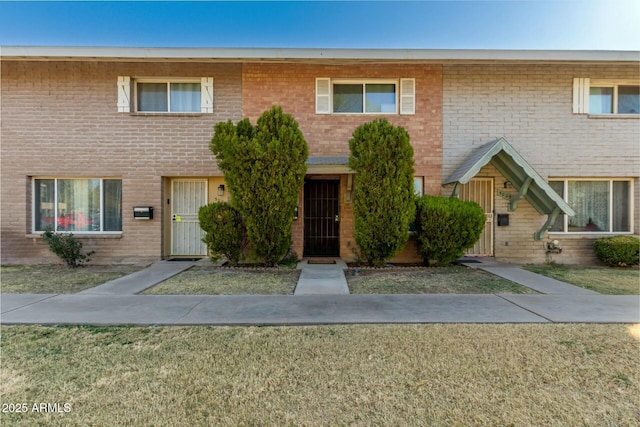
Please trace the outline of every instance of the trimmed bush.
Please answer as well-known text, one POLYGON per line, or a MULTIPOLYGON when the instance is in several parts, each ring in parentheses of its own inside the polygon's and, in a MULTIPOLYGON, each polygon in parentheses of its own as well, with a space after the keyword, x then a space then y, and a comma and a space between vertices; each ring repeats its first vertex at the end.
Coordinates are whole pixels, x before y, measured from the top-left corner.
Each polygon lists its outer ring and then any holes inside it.
POLYGON ((48 245, 51 252, 52 252, 64 261, 69 268, 76 268, 84 265, 84 263, 89 262, 91 257, 96 251, 91 251, 86 254, 82 254, 82 250, 83 244, 75 239, 72 233, 54 233, 50 227, 41 235, 48 245))
POLYGON ((453 198, 425 195, 417 199, 416 234, 419 252, 426 265, 435 265, 444 266, 450 264, 463 255, 465 250, 473 246, 478 240, 484 228, 486 217, 483 210, 477 203, 465 201, 453 198))
POLYGON ((228 203, 224 202, 218 202, 202 206, 199 210, 199 220, 200 226, 206 233, 203 241, 207 246, 210 252, 210 256, 213 261, 218 260, 222 256, 226 257, 230 264, 236 266, 239 262, 248 244, 247 232, 245 224, 243 219, 239 212, 228 203))
POLYGON ((244 219, 253 255, 272 267, 286 255, 292 243, 291 229, 294 212, 306 172, 306 162, 308 155, 308 148, 302 133, 293 117, 284 113, 280 107, 275 106, 262 114, 254 127, 247 118, 235 125, 230 121, 216 124, 210 147, 217 159, 219 168, 223 171, 232 197, 231 205, 238 210, 244 219))
POLYGON ((633 236, 624 235, 601 238, 597 239, 594 243, 595 252, 598 259, 608 266, 614 267, 618 266, 622 267, 639 264, 640 260, 640 239, 633 236))
POLYGON ((408 133, 401 127, 395 127, 385 119, 379 119, 359 126, 354 132, 349 144, 351 154, 348 165, 355 171, 354 181, 353 207, 355 223, 355 239, 361 254, 372 266, 381 266, 404 247, 408 240, 409 225, 415 215, 415 200, 413 179, 414 171, 413 151, 408 133))

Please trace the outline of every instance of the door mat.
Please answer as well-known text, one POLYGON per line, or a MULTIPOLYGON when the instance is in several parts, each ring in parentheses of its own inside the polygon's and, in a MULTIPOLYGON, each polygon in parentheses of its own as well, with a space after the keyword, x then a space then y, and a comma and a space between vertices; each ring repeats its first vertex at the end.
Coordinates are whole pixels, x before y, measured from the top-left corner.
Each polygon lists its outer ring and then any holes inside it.
POLYGON ((183 261, 192 262, 201 260, 203 258, 170 258, 172 259, 168 259, 168 261, 183 261))
POLYGON ((336 261, 334 260, 308 260, 307 262, 308 264, 312 264, 327 265, 336 264, 336 261))
POLYGON ((481 263, 481 261, 474 260, 470 259, 463 259, 456 261, 459 263, 481 263))

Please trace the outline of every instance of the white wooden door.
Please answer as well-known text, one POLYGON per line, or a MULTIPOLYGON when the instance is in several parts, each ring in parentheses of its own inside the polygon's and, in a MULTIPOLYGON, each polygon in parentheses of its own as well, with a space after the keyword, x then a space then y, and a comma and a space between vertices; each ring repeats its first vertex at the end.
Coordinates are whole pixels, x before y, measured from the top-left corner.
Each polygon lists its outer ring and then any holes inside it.
POLYGON ((202 256, 207 254, 207 250, 206 245, 201 241, 205 234, 199 225, 198 214, 199 208, 207 203, 207 180, 172 180, 172 187, 171 207, 172 213, 172 230, 171 238, 172 242, 171 253, 175 256, 182 256, 186 255, 197 256, 202 256))
POLYGON ((465 253, 468 256, 493 256, 493 187, 493 179, 489 178, 474 178, 460 188, 459 198, 462 200, 473 201, 479 204, 484 210, 486 217, 485 227, 477 243, 465 253))

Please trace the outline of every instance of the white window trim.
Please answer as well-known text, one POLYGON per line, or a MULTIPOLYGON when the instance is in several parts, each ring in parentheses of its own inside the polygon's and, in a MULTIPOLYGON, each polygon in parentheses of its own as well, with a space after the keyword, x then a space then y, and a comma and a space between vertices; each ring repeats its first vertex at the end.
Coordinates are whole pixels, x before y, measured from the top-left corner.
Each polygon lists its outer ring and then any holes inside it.
POLYGON ((320 77, 315 80, 316 84, 315 89, 316 114, 343 115, 353 115, 357 116, 370 115, 374 116, 387 115, 415 115, 415 79, 411 78, 386 79, 384 78, 336 78, 320 77), (334 84, 353 84, 362 85, 363 94, 363 98, 366 97, 366 84, 393 84, 395 87, 395 112, 333 112, 333 88, 334 84), (402 92, 404 87, 411 87, 412 91, 406 93, 402 92), (402 108, 409 100, 410 108, 402 108))
POLYGON ((131 105, 130 92, 124 95, 126 91, 123 83, 126 78, 127 85, 130 91, 131 85, 130 81, 133 81, 133 112, 142 115, 165 115, 169 114, 178 115, 197 115, 213 113, 214 99, 214 77, 203 77, 199 78, 189 77, 128 77, 118 76, 118 83, 119 88, 118 109, 119 112, 131 112, 125 106, 125 101, 127 106, 131 105), (200 111, 190 112, 178 111, 176 112, 170 111, 171 99, 170 83, 196 83, 201 85, 201 100, 200 111), (167 99, 168 111, 139 111, 138 104, 138 83, 167 83, 167 99))
POLYGON ((574 232, 567 231, 569 219, 568 215, 563 215, 564 222, 563 227, 565 231, 549 231, 549 235, 558 235, 570 237, 572 236, 577 237, 595 237, 599 236, 604 237, 618 235, 630 235, 634 234, 634 220, 635 216, 634 201, 634 178, 616 177, 606 178, 600 177, 588 178, 582 177, 580 178, 549 178, 548 182, 563 182, 563 200, 567 203, 568 193, 568 181, 602 181, 609 182, 609 230, 613 229, 613 181, 619 182, 623 181, 629 183, 629 193, 628 197, 630 220, 630 231, 586 232, 588 231, 574 232))
POLYGON ((618 86, 640 86, 640 80, 618 79, 602 79, 574 78, 573 91, 573 114, 585 114, 590 117, 599 118, 640 118, 640 113, 622 114, 617 113, 618 103, 618 86), (613 113, 601 113, 595 114, 590 112, 589 97, 590 99, 590 89, 593 87, 606 87, 613 88, 613 113))
MULTIPOLYGON (((33 176, 31 179, 31 207, 32 211, 31 222, 31 235, 41 236, 44 232, 35 230, 36 220, 36 202, 35 198, 36 190, 36 180, 54 180, 54 223, 58 217, 58 199, 57 180, 86 179, 100 179, 100 227, 104 228, 104 180, 122 180, 122 177, 106 177, 66 176, 33 176)), ((123 231, 55 231, 56 233, 67 234, 72 234, 79 237, 86 236, 121 236, 123 231)), ((123 224, 124 222, 124 209, 123 211, 123 224)))

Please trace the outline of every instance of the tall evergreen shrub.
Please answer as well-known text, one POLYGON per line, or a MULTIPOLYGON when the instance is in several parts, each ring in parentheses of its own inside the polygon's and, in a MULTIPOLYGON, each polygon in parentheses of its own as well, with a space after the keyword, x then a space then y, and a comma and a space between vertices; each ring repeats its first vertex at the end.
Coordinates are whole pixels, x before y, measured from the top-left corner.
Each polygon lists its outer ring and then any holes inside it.
POLYGON ((450 264, 463 255, 465 250, 473 246, 478 240, 484 228, 486 217, 482 208, 477 203, 459 200, 460 199, 425 195, 417 199, 416 228, 416 233, 419 253, 427 265, 437 265, 442 266, 450 264))
POLYGON ((354 182, 353 207, 355 220, 355 238, 361 253, 370 265, 380 266, 402 249, 407 242, 410 222, 414 219, 415 209, 415 199, 413 185, 414 166, 413 151, 408 133, 401 127, 395 127, 385 119, 378 119, 360 126, 354 132, 349 144, 351 154, 348 165, 355 171, 354 182))
POLYGON ((216 202, 200 207, 199 212, 199 222, 200 226, 206 233, 203 241, 207 246, 209 250, 211 259, 215 261, 222 256, 226 257, 230 264, 236 266, 239 262, 248 244, 247 232, 245 224, 243 219, 239 212, 228 203, 224 202, 216 202))
POLYGON ((235 125, 230 121, 218 123, 214 128, 214 136, 209 147, 217 159, 219 167, 223 172, 231 194, 231 203, 240 213, 245 220, 248 236, 253 254, 268 265, 274 265, 286 254, 292 243, 291 228, 298 194, 304 179, 308 154, 307 144, 297 123, 291 115, 284 113, 278 105, 265 111, 254 126, 246 118, 235 125))

